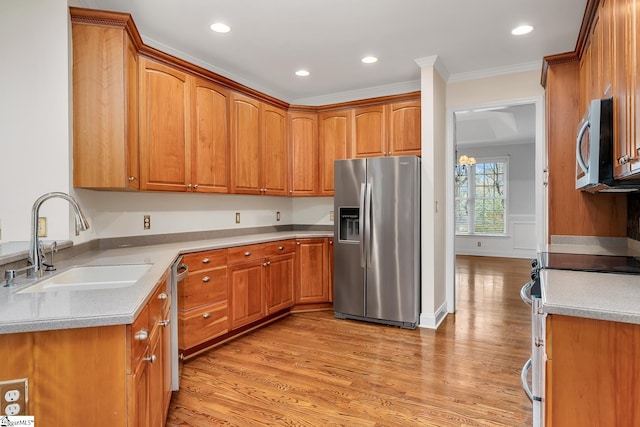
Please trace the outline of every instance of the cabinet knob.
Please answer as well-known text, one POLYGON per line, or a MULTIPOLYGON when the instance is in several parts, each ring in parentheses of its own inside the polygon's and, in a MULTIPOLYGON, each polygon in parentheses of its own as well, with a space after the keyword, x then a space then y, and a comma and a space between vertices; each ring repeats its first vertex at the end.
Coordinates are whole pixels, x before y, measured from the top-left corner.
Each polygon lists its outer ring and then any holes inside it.
POLYGON ((148 339, 149 335, 149 331, 145 329, 142 329, 135 333, 134 338, 135 340, 140 341, 145 341, 148 339))
POLYGON ((301 244, 298 240, 296 243, 297 245, 301 245, 301 244))
POLYGON ((268 261, 267 260, 266 265, 270 265, 271 263, 272 262, 268 261))
POLYGON ((134 182, 136 178, 134 176, 130 176, 128 179, 129 182, 134 182))
POLYGON ((192 186, 192 184, 188 184, 187 187, 188 190, 191 190, 192 186))
POLYGON ((207 319, 212 315, 208 312, 205 313, 201 316, 205 319, 207 319))
POLYGON ((250 251, 246 251, 244 254, 244 256, 250 256, 251 254, 251 252, 250 251))
POLYGON ((284 250, 284 246, 279 246, 278 249, 279 250, 281 251, 284 250))
POLYGON ((197 190, 198 188, 198 184, 194 184, 193 186, 194 190, 197 190))
POLYGON ((168 295, 167 294, 163 292, 164 293, 162 293, 158 295, 158 299, 162 300, 166 300, 168 297, 168 295))
POLYGON ((205 281, 205 283, 210 281, 212 279, 208 276, 204 276, 202 280, 204 283, 205 281))
POLYGON ((158 323, 159 326, 165 327, 169 325, 170 321, 170 319, 166 319, 164 320, 160 320, 158 323))
POLYGON ((333 244, 333 240, 329 240, 329 245, 332 245, 333 244))
POLYGON ((143 358, 144 361, 147 361, 151 363, 156 363, 154 362, 158 359, 157 358, 155 354, 152 354, 151 356, 143 358))
POLYGON ((209 263, 210 263, 210 258, 205 258, 201 261, 206 264, 209 263))

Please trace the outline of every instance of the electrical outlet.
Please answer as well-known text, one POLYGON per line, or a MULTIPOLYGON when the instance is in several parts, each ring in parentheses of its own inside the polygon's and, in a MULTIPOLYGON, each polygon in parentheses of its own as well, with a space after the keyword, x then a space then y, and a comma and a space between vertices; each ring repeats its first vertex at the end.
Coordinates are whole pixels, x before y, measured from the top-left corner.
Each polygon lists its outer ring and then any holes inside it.
POLYGON ((477 247, 481 247, 481 243, 479 240, 477 243, 477 247))
POLYGON ((16 403, 12 403, 8 405, 7 405, 4 410, 5 414, 11 416, 20 414, 21 408, 20 404, 16 403))
POLYGON ((332 211, 334 210, 330 211, 329 216, 330 221, 334 221, 334 211, 332 211))
POLYGON ((21 379, 16 379, 0 382, 0 410, 6 415, 24 415, 27 413, 28 401, 28 378, 23 378, 21 379))
POLYGON ((241 213, 237 212, 235 214, 235 222, 236 224, 240 224, 240 214, 241 213))
POLYGON ((143 226, 144 230, 150 230, 151 226, 150 221, 150 215, 144 215, 143 220, 143 226))
POLYGON ((47 218, 45 217, 39 217, 38 220, 38 237, 43 238, 43 237, 47 237, 47 218))
POLYGON ((279 211, 277 211, 276 214, 276 221, 280 221, 281 219, 281 215, 279 211))

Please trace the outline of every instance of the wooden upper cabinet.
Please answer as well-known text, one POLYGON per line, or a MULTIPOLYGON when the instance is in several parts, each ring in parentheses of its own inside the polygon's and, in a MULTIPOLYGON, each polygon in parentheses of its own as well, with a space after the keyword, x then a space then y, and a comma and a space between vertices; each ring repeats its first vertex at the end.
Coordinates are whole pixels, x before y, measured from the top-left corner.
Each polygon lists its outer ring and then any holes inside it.
POLYGON ((380 104, 379 106, 356 108, 354 112, 353 128, 354 148, 353 158, 372 157, 388 156, 387 144, 385 106, 380 104))
POLYGON ((351 144, 351 134, 352 110, 328 113, 321 113, 319 116, 319 145, 320 187, 320 194, 324 196, 330 196, 334 194, 334 161, 337 160, 350 158, 351 144))
POLYGON ((193 142, 191 156, 191 165, 193 190, 198 192, 217 193, 228 193, 229 181, 229 92, 214 83, 198 78, 193 85, 193 142))
POLYGON ((190 158, 191 150, 191 117, 190 90, 192 77, 178 70, 145 58, 140 58, 140 148, 141 190, 189 191, 191 182, 190 158))
POLYGON ((232 92, 231 99, 231 122, 232 126, 231 143, 232 154, 231 159, 231 193, 248 194, 260 194, 259 170, 260 152, 260 101, 232 92))
POLYGON ((318 168, 319 162, 318 137, 318 115, 313 113, 289 113, 289 147, 291 159, 290 175, 291 179, 290 194, 294 196, 317 196, 319 192, 318 168))
POLYGON ((263 194, 286 196, 288 193, 288 158, 286 132, 286 110, 265 104, 262 104, 262 134, 263 138, 261 144, 262 152, 260 166, 260 187, 263 194))
POLYGON ((389 127, 388 152, 392 155, 421 155, 421 103, 419 99, 412 101, 394 103, 389 106, 389 127))
POLYGON ((72 16, 73 70, 73 172, 74 186, 79 187, 99 189, 134 190, 139 189, 138 148, 138 58, 135 46, 124 27, 110 28, 107 24, 99 26, 78 22, 76 17, 72 16))

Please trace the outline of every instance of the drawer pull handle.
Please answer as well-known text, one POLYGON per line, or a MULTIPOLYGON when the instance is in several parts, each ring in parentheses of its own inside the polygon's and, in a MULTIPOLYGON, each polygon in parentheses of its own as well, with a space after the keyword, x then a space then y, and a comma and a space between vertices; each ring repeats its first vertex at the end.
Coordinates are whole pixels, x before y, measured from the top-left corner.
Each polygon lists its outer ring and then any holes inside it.
POLYGON ((162 300, 166 300, 168 297, 168 295, 167 294, 163 292, 164 293, 162 293, 158 295, 158 299, 162 300))
POLYGON ((149 357, 142 358, 144 359, 142 360, 147 361, 151 363, 155 363, 155 362, 157 358, 155 354, 154 354, 149 357))
POLYGON ((149 331, 145 329, 142 329, 135 333, 134 338, 135 340, 140 341, 145 341, 148 339, 149 335, 149 331))
POLYGON ((284 250, 284 246, 279 246, 278 249, 279 250, 281 251, 284 250))
POLYGON ((210 258, 205 258, 201 261, 206 264, 209 263, 210 263, 210 258))
POLYGON ((205 283, 210 281, 212 279, 208 276, 204 276, 206 277, 203 277, 202 281, 205 282, 205 283))
POLYGON ((211 314, 207 312, 208 313, 205 313, 201 316, 205 319, 208 319, 211 315, 211 314))
POLYGON ((251 254, 251 252, 249 251, 247 251, 243 254, 246 256, 250 256, 251 254))
POLYGON ((170 321, 170 319, 166 319, 164 320, 160 320, 158 323, 159 326, 161 326, 165 327, 169 325, 170 321))

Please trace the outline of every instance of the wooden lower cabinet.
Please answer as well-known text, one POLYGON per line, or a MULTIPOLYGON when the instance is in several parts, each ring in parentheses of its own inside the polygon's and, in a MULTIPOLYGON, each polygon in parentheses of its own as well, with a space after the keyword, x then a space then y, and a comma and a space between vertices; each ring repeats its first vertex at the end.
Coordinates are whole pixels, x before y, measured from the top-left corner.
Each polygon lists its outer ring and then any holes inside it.
MULTIPOLYGON (((6 353, 0 368, 0 380, 28 378, 28 396, 27 415, 32 415, 45 426, 68 426, 85 425, 95 427, 162 427, 165 423, 167 402, 164 391, 171 386, 163 381, 169 376, 163 371, 170 368, 170 360, 166 363, 161 349, 165 335, 170 329, 151 325, 151 305, 163 291, 159 288, 133 324, 43 331, 0 335, 0 342, 12 350, 6 353), (156 357, 152 364, 149 357, 155 353, 156 357), (146 329, 144 334, 135 334, 146 329)), ((159 306, 169 313, 170 299, 161 299, 159 306)))
POLYGON ((547 358, 545 409, 546 425, 566 427, 577 426, 640 426, 640 385, 638 381, 640 375, 640 325, 557 315, 548 315, 546 344, 547 358))
POLYGON ((296 251, 296 291, 295 304, 324 303, 331 302, 332 298, 331 284, 330 257, 330 249, 333 250, 333 246, 328 243, 333 239, 325 238, 312 238, 308 239, 298 239, 296 251))
POLYGON ((262 258, 260 259, 229 266, 229 278, 230 322, 231 330, 258 320, 265 316, 266 311, 265 302, 265 295, 263 282, 264 268, 262 264, 266 262, 262 258))
POLYGON ((279 255, 268 258, 265 273, 266 303, 266 314, 268 315, 290 307, 294 304, 294 267, 295 253, 286 253, 288 254, 279 255))

